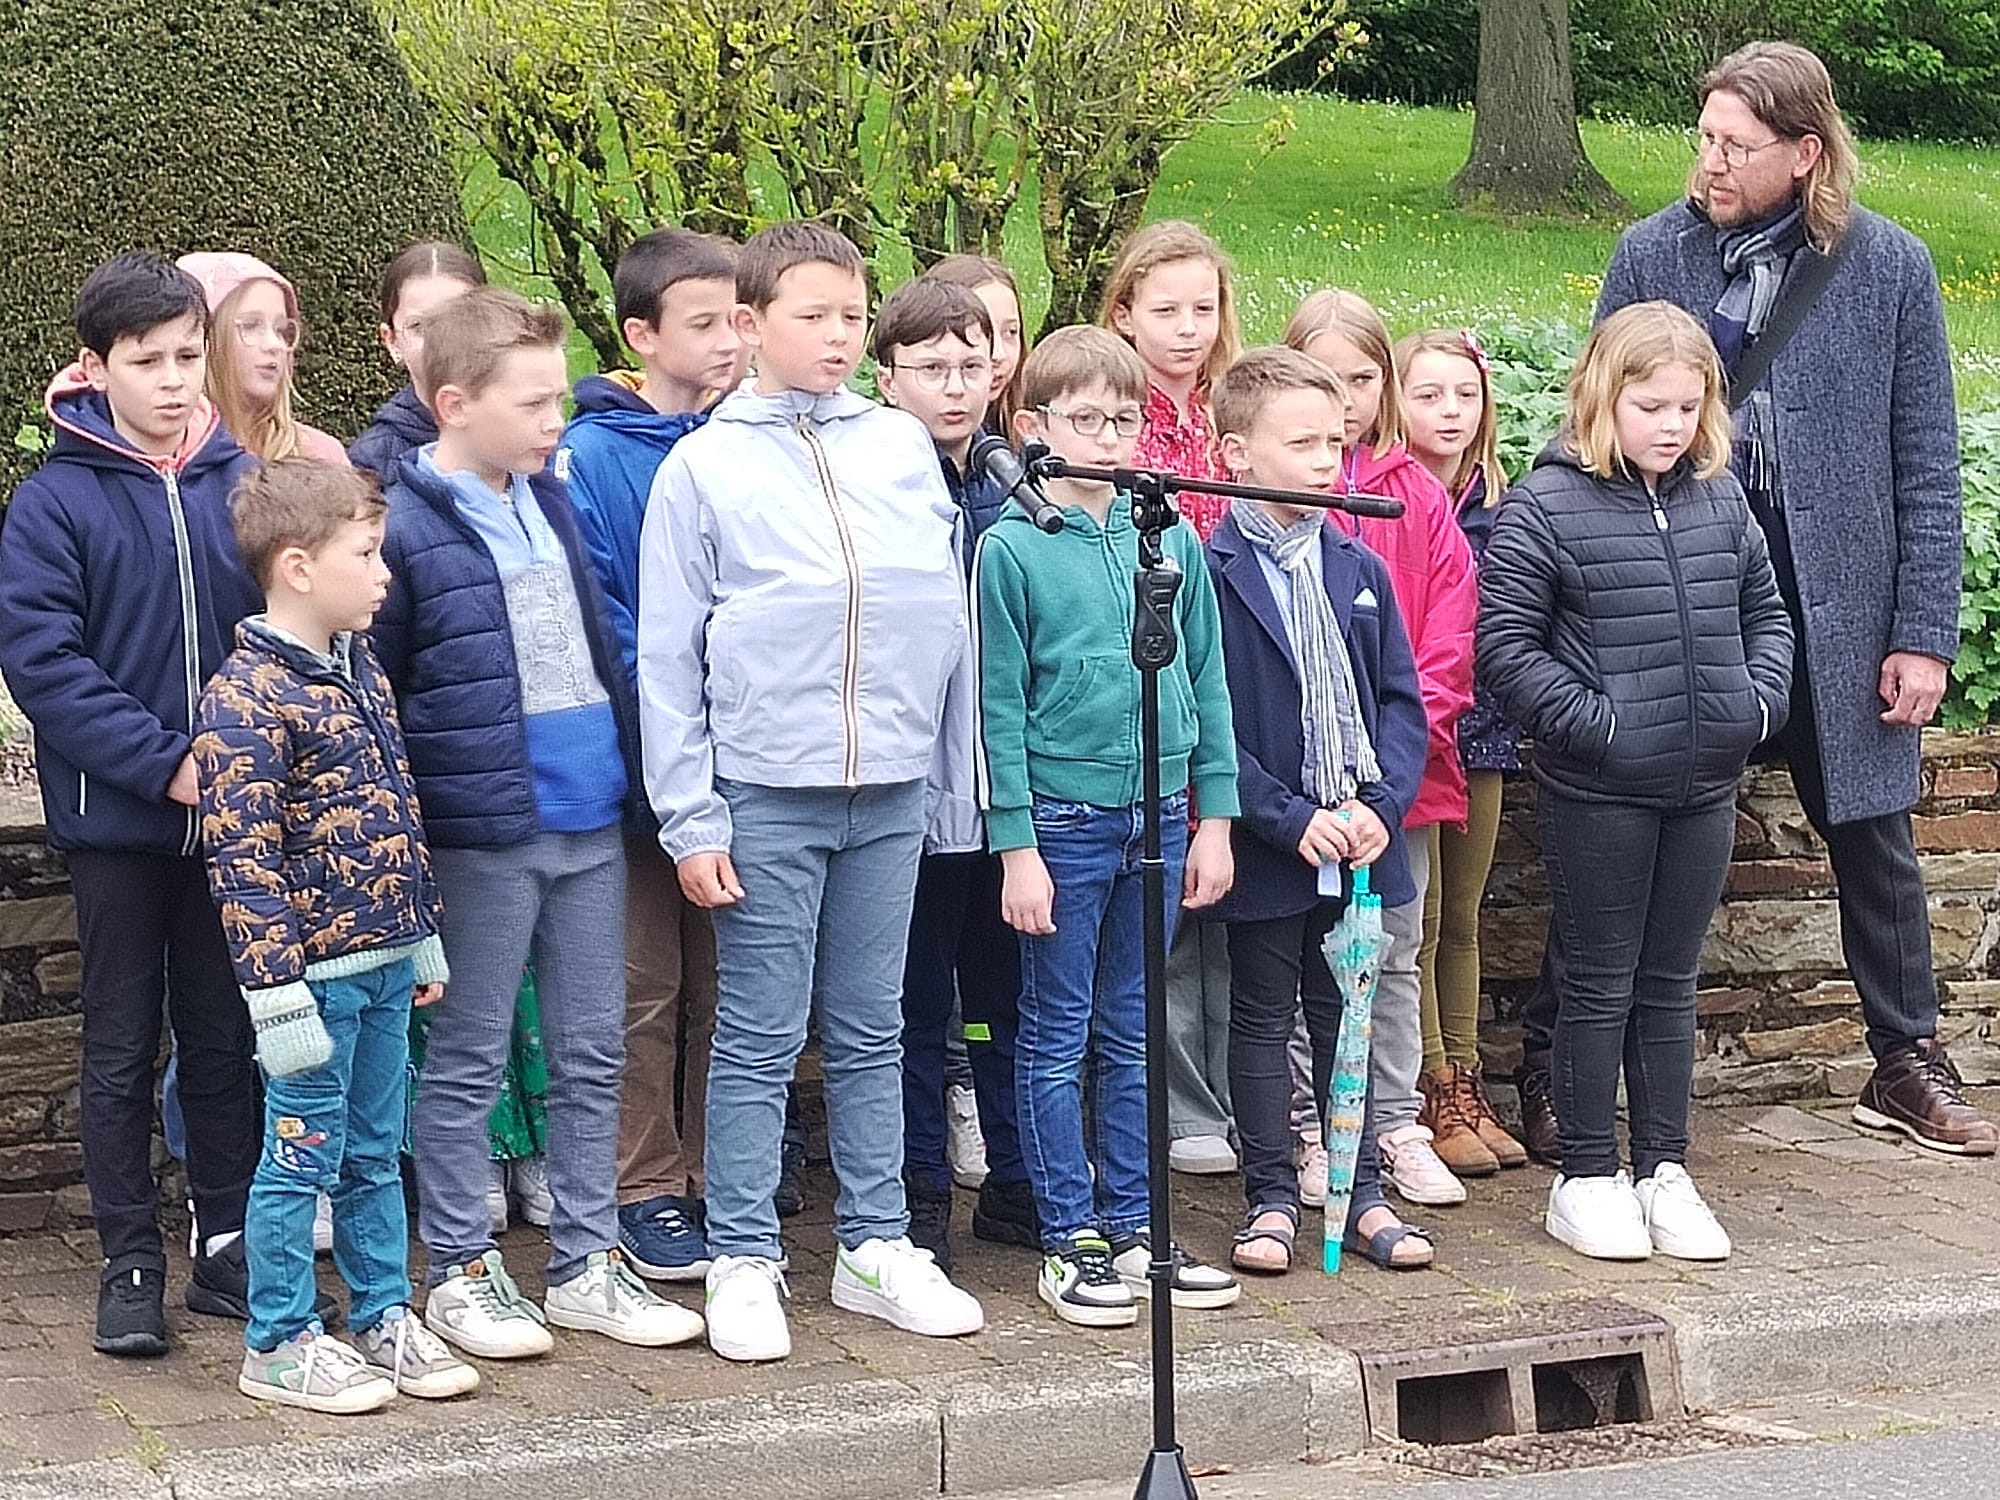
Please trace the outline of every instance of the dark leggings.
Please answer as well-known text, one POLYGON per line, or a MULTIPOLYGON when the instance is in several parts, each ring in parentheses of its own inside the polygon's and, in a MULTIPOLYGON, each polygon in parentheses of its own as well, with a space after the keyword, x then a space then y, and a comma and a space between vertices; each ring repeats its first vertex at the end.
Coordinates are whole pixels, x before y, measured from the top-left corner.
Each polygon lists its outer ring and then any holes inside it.
POLYGON ((1564 1170, 1569 1176, 1610 1176, 1620 1167, 1614 1120, 1620 1067, 1624 1068, 1634 1175, 1643 1178, 1662 1162, 1685 1162, 1695 1037, 1695 993, 1702 942, 1721 895, 1734 840, 1734 800, 1691 809, 1666 811, 1565 797, 1541 787, 1540 820, 1557 930, 1564 958, 1551 1064, 1564 1170))

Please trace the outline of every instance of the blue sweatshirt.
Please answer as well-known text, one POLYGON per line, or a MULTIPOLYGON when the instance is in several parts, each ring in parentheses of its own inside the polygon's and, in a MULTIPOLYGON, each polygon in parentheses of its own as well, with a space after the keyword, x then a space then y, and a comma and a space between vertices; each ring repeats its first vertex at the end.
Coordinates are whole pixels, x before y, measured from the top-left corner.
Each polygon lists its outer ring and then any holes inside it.
POLYGON ((637 392, 639 377, 628 371, 582 378, 575 390, 576 413, 565 429, 553 462, 553 474, 564 482, 593 567, 603 587, 626 672, 636 691, 640 534, 646 506, 659 466, 676 442, 706 422, 706 413, 659 413, 637 392))

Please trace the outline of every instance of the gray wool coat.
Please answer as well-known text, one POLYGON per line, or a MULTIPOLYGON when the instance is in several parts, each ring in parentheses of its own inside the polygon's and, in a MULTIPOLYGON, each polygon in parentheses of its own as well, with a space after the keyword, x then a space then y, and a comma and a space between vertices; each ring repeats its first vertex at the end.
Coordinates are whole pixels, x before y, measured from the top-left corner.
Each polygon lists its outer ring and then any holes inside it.
MULTIPOLYGON (((1778 469, 1805 621, 1801 641, 1814 690, 1814 723, 1824 762, 1830 819, 1841 823, 1907 811, 1919 796, 1920 731, 1882 724, 1878 674, 1885 655, 1904 650, 1951 661, 1957 653, 1962 544, 1958 426, 1940 289, 1928 252, 1914 234, 1872 212, 1855 208, 1846 256, 1798 332, 1775 360, 1769 378, 1778 433, 1778 469)), ((1725 286, 1713 225, 1683 200, 1626 230, 1607 269, 1597 307, 1598 319, 1631 302, 1665 299, 1705 322, 1725 286)))

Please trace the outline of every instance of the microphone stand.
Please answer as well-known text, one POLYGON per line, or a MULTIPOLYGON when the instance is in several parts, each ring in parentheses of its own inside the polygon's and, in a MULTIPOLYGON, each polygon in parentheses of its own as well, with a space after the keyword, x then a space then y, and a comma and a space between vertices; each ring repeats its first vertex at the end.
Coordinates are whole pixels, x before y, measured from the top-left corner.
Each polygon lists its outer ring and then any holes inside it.
POLYGON ((1145 1002, 1150 1221, 1152 1443, 1134 1500, 1196 1500, 1196 1491, 1177 1437, 1174 1387, 1173 1272, 1165 1044, 1165 882, 1160 830, 1161 792, 1158 675, 1178 654, 1173 606, 1184 578, 1179 567, 1163 557, 1162 532, 1180 519, 1170 497, 1185 490, 1391 519, 1402 515, 1403 503, 1387 497, 1299 491, 1183 477, 1151 470, 1082 468, 1050 455, 1042 444, 1030 443, 1024 450, 1025 468, 1037 478, 1065 478, 1105 482, 1130 495, 1140 562, 1134 573, 1134 619, 1130 654, 1141 675, 1143 969, 1145 1002))

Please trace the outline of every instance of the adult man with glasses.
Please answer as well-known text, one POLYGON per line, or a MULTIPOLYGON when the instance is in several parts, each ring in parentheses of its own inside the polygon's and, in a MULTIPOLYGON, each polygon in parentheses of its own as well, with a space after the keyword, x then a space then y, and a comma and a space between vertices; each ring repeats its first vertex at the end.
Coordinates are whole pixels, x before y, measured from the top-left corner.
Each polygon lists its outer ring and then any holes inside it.
MULTIPOLYGON (((1777 740, 1811 824, 1824 841, 1838 890, 1843 952, 1860 997, 1875 1068, 1853 1113, 1860 1124, 1897 1130, 1941 1153, 1993 1155, 2000 1132, 1965 1101, 1958 1076, 1937 1039, 1938 999, 1924 889, 1909 813, 1920 794, 1920 729, 1935 715, 1957 647, 1962 540, 1956 413, 1940 292, 1927 250, 1912 233, 1854 204, 1855 151, 1822 62, 1789 43, 1754 43, 1728 56, 1706 78, 1688 198, 1630 228, 1612 257, 1596 309, 1599 319, 1636 300, 1667 299, 1706 321, 1735 387, 1735 467, 1765 532, 1799 644, 1790 721, 1777 740)), ((1533 1070, 1546 1067, 1556 1004, 1545 992, 1529 1017, 1523 1101, 1547 1100, 1533 1070)), ((1596 968, 1599 956, 1552 953, 1551 970, 1596 968)), ((1574 971, 1559 983, 1595 982, 1574 971)))

